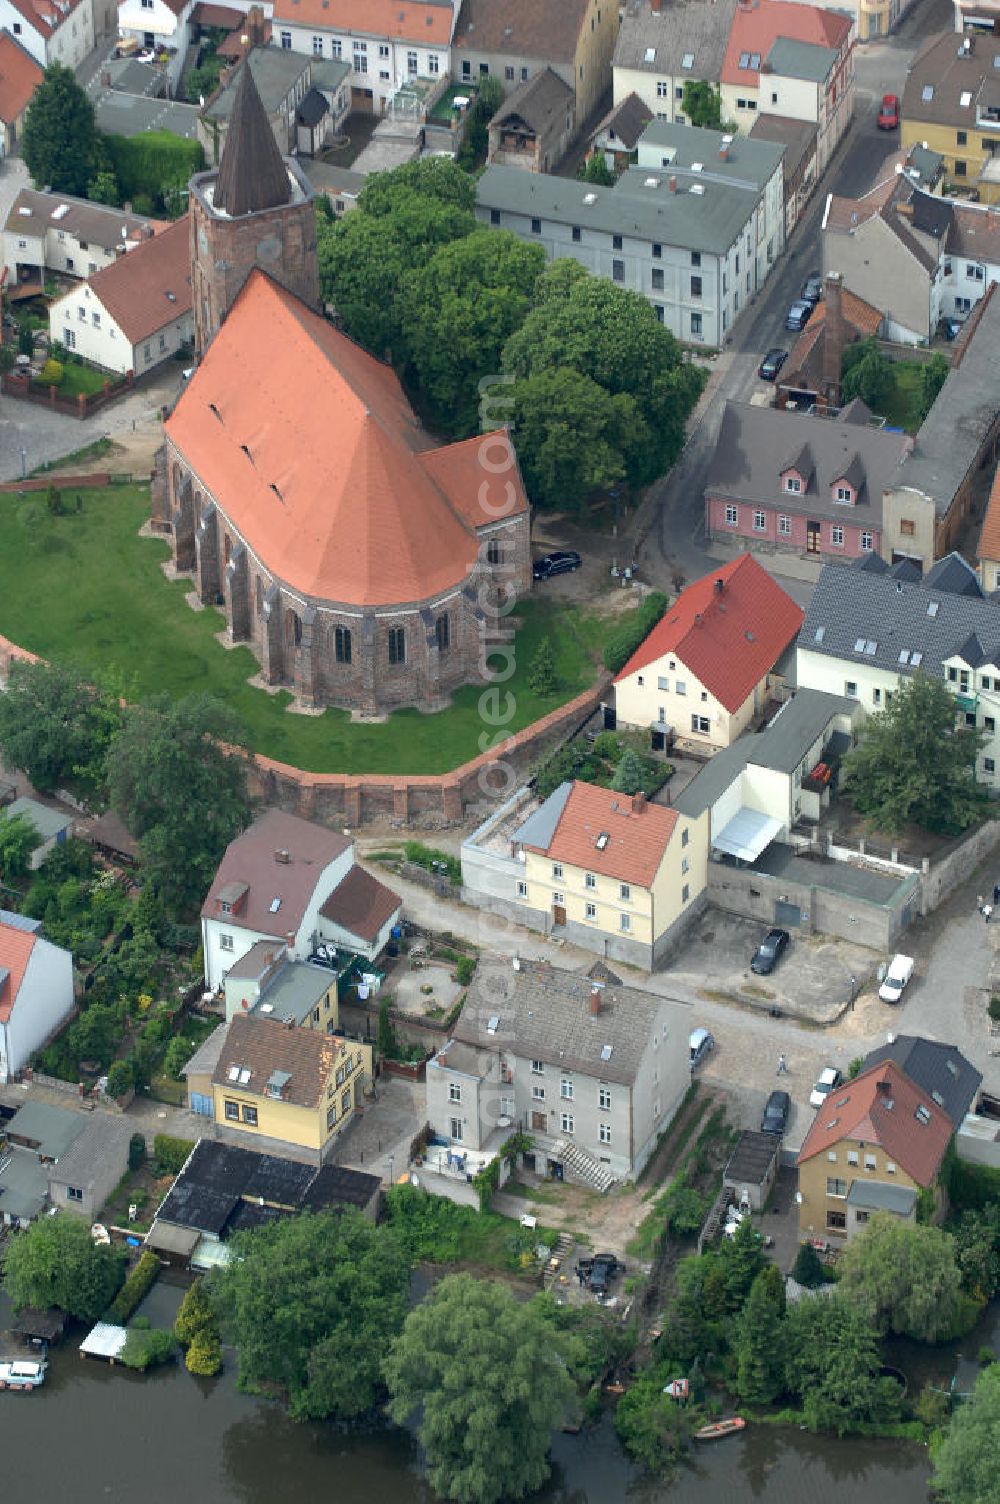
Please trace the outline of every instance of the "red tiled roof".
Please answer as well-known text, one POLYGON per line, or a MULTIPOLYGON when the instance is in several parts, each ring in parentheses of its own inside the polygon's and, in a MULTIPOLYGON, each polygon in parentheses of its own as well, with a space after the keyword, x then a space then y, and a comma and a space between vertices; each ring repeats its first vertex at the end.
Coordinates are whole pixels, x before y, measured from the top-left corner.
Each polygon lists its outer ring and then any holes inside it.
POLYGON ((325 29, 413 41, 445 47, 451 38, 453 12, 451 5, 426 3, 426 0, 275 0, 273 19, 320 26, 325 29))
POLYGON ((998 465, 993 481, 980 535, 977 553, 978 560, 988 560, 1000 563, 1000 465, 998 465))
POLYGON ((398 895, 359 866, 354 866, 320 908, 319 913, 350 933, 368 942, 374 941, 382 929, 400 910, 402 901, 398 895))
POLYGON ((530 850, 541 851, 555 862, 562 862, 649 889, 657 873, 678 821, 676 810, 618 793, 580 781, 574 781, 572 788, 547 848, 528 846, 530 850), (596 844, 603 834, 608 838, 600 847, 596 844))
POLYGON ((91 276, 87 284, 132 345, 136 345, 192 309, 190 259, 190 225, 185 216, 91 276))
POLYGON ((0 922, 0 968, 5 969, 9 974, 0 991, 0 1024, 8 1022, 34 948, 36 934, 0 922))
MULTIPOLYGON (((794 344, 789 356, 787 372, 781 379, 787 382, 790 377, 806 371, 821 339, 825 342, 827 303, 822 299, 815 309, 806 327, 794 344)), ((861 339, 878 333, 884 316, 882 312, 845 287, 841 291, 841 306, 845 324, 861 339)), ((816 353, 815 360, 820 360, 821 351, 816 353)))
POLYGON ((43 70, 19 42, 8 31, 0 31, 0 119, 9 124, 15 122, 31 99, 36 88, 43 78, 43 70))
POLYGON ((51 0, 11 0, 12 7, 20 13, 32 28, 45 39, 49 38, 77 7, 81 0, 69 0, 64 9, 51 0))
MULTIPOLYGON (((495 519, 482 511, 480 496, 484 480, 494 484, 486 499, 495 501, 505 481, 497 479, 495 444, 510 444, 504 432, 432 450, 393 372, 258 270, 253 271, 166 424, 165 431, 251 549, 285 583, 311 597, 357 606, 422 601, 465 582, 478 554, 476 527, 495 519), (482 446, 489 439, 490 471, 483 469, 482 446)), ((510 479, 519 513, 528 506, 515 464, 510 479)))
POLYGON ((800 629, 805 614, 748 552, 687 587, 615 678, 616 684, 668 654, 675 655, 724 707, 734 714, 781 656, 800 629), (723 590, 715 588, 721 579, 723 590))
POLYGON ((766 58, 775 41, 781 38, 840 50, 850 34, 853 21, 843 14, 805 4, 791 4, 786 0, 758 0, 755 4, 737 5, 721 70, 722 83, 756 87, 759 80, 759 68, 740 68, 737 63, 743 53, 766 58))
POLYGON ((953 1126, 946 1112, 916 1086, 893 1061, 883 1061, 828 1095, 806 1136, 797 1160, 799 1165, 845 1140, 876 1144, 918 1184, 925 1187, 932 1183, 951 1138, 953 1126))
POLYGON ((232 914, 226 916, 226 923, 280 938, 297 931, 324 868, 351 847, 351 840, 343 835, 273 808, 264 812, 250 828, 228 845, 202 909, 202 917, 220 919, 219 899, 223 889, 235 884, 233 892, 245 885, 248 890, 232 914), (276 860, 275 852, 289 852, 289 862, 276 860), (273 900, 281 899, 280 907, 272 912, 273 900))

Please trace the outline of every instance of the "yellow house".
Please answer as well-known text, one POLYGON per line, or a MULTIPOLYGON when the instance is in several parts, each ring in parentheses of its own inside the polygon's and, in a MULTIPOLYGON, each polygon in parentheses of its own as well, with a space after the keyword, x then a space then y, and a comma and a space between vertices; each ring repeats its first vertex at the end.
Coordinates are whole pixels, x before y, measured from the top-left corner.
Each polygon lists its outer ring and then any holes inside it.
POLYGON ((654 749, 674 740, 691 751, 709 755, 735 741, 764 709, 770 676, 795 639, 804 617, 801 609, 749 553, 743 553, 684 590, 615 678, 615 702, 618 724, 649 730, 654 749))
POLYGON ((993 169, 993 157, 1000 152, 1000 76, 992 63, 997 50, 992 36, 958 35, 952 30, 929 40, 913 60, 901 100, 900 144, 903 148, 922 144, 944 157, 946 178, 955 185, 977 184, 980 202, 993 203, 1000 197, 1000 178, 993 169))
POLYGON ((212 1077, 212 1107, 215 1126, 263 1148, 295 1146, 320 1163, 327 1155, 334 1140, 352 1120, 366 1081, 372 1079, 372 1047, 364 1042, 251 1014, 238 1014, 232 1019, 212 1077))
POLYGON ((543 921, 541 927, 600 954, 652 970, 687 923, 703 906, 707 879, 708 817, 681 818, 674 809, 648 802, 642 794, 629 796, 579 781, 561 785, 514 834, 523 859, 523 877, 518 885, 518 901, 543 921))
POLYGON ((954 1127, 945 1109, 913 1081, 891 1060, 881 1060, 853 1080, 829 1092, 806 1136, 798 1157, 800 1233, 803 1239, 847 1242, 865 1225, 874 1211, 886 1211, 914 1221, 920 1192, 933 1188, 954 1127))

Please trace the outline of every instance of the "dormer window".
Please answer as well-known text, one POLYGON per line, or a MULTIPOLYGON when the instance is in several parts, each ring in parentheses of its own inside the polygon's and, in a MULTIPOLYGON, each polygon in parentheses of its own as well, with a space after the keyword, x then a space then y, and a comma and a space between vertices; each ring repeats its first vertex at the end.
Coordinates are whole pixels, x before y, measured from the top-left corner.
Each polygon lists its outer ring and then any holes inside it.
POLYGON ((841 504, 853 504, 854 500, 854 494, 853 490, 849 485, 842 483, 838 483, 834 489, 834 501, 841 504))
POLYGON ((800 494, 802 491, 802 481, 800 476, 792 471, 783 475, 783 488, 786 493, 795 494, 800 494))

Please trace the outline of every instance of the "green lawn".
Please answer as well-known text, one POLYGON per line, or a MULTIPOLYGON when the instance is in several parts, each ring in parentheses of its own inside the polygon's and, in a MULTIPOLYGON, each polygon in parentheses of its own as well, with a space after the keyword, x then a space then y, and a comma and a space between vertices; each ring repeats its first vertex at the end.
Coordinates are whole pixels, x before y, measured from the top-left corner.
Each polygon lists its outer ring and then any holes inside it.
MULTIPOLYGON (((162 691, 177 697, 201 691, 225 699, 249 726, 254 750, 312 772, 439 773, 479 754, 480 733, 497 733, 479 714, 480 687, 461 689, 450 708, 432 716, 404 709, 380 725, 352 725, 347 711, 327 710, 321 717, 287 714, 288 692, 271 695, 246 683, 258 670, 257 660, 246 647, 225 651, 214 636, 224 628, 223 614, 211 608, 195 613, 184 601, 190 581, 166 582, 159 565, 171 552, 165 541, 139 537, 136 532, 148 515, 148 487, 123 485, 81 492, 82 512, 73 511, 76 489, 63 492, 67 515, 50 516, 43 493, 0 495, 0 633, 44 657, 73 662, 89 672, 108 666, 123 672, 130 699, 162 691)), ((593 684, 606 622, 598 615, 537 598, 520 607, 525 623, 515 643, 516 673, 500 690, 514 695, 517 710, 505 732, 518 730, 593 684), (541 699, 528 688, 527 671, 538 643, 547 634, 553 643, 560 683, 559 693, 541 699)))
POLYGON ((58 387, 58 393, 61 397, 74 398, 81 393, 88 395, 103 391, 105 382, 114 379, 107 374, 76 362, 67 361, 64 366, 64 375, 58 387))
POLYGON ((892 369, 896 379, 895 390, 888 401, 880 405, 879 415, 884 417, 888 426, 901 428, 909 433, 915 433, 919 427, 923 416, 923 380, 924 364, 920 362, 892 362, 892 369))

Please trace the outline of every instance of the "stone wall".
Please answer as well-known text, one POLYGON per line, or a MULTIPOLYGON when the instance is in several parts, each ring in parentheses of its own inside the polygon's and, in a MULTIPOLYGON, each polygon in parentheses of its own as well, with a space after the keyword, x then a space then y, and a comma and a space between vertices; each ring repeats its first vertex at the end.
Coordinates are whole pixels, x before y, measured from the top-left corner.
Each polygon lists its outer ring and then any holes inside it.
MULTIPOLYGON (((944 858, 934 863, 926 864, 922 877, 922 898, 921 913, 925 915, 932 912, 995 851, 1000 843, 1000 818, 985 822, 944 858)), ((989 880, 984 879, 984 887, 990 887, 998 879, 991 876, 989 880)))
POLYGON ((813 884, 807 885, 791 881, 787 876, 778 877, 721 863, 709 862, 707 900, 721 910, 757 920, 768 927, 776 922, 776 904, 780 899, 796 906, 807 916, 798 927, 800 933, 817 933, 833 935, 876 950, 893 950, 898 937, 915 916, 919 906, 919 880, 916 876, 901 885, 892 904, 882 905, 813 884))

